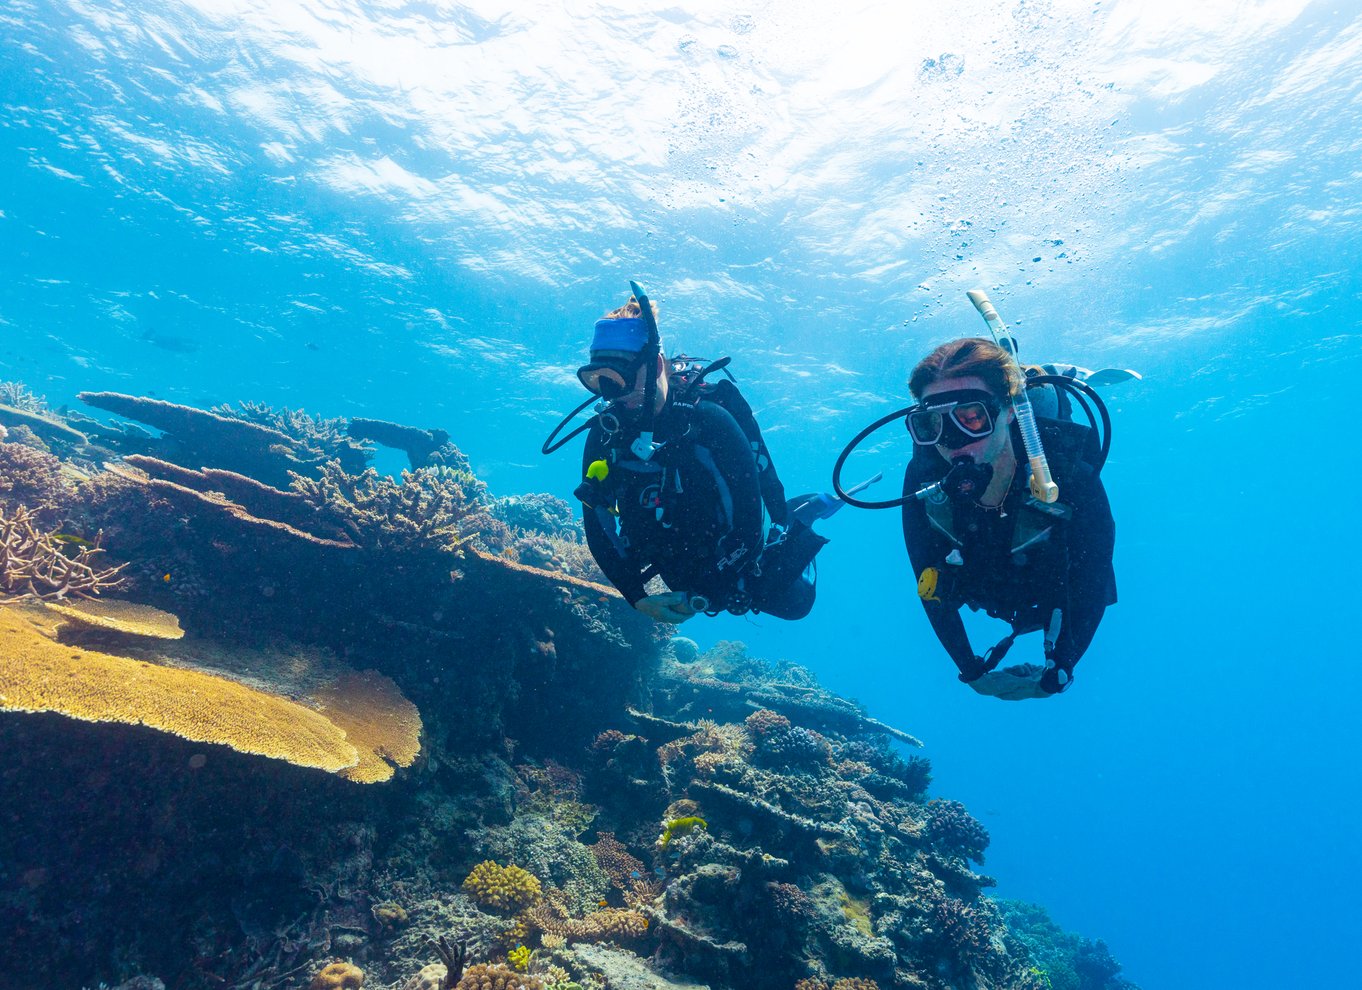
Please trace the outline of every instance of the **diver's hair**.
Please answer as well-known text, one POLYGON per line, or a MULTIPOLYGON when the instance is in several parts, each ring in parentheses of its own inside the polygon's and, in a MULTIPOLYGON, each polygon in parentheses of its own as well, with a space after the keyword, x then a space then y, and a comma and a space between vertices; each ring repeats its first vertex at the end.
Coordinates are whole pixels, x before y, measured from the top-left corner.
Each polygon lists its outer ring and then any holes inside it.
MULTIPOLYGON (((636 318, 641 316, 642 310, 635 296, 631 295, 627 303, 620 307, 606 314, 602 319, 636 318)), ((651 308, 655 321, 659 315, 659 310, 657 304, 649 299, 651 308)))
POLYGON ((909 388, 914 398, 921 401, 923 390, 940 379, 972 376, 982 379, 991 393, 1000 398, 1009 399, 1019 394, 1023 384, 1011 355, 992 341, 982 338, 962 338, 940 345, 917 364, 910 377, 909 388))

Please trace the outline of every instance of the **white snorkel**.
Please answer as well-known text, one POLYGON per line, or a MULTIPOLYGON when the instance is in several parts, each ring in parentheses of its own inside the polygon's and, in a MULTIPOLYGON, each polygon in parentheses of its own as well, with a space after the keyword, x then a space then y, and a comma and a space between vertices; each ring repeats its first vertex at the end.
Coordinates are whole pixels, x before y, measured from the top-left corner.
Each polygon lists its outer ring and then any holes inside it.
POLYGON ((997 345, 1009 354, 1022 384, 1021 391, 1011 399, 1031 469, 1030 490, 1036 501, 1047 504, 1055 503, 1059 496, 1059 490, 1051 475, 1041 442, 1033 411, 1025 386, 1026 377, 1017 358, 1017 344, 984 291, 976 289, 967 291, 967 296, 988 325, 997 345))

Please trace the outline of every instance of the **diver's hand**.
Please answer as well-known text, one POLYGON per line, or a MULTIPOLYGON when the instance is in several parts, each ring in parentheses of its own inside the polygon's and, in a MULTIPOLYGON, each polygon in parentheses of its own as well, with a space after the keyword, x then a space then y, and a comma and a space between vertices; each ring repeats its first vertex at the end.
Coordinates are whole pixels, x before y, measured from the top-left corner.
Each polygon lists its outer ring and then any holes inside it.
POLYGON ((694 616, 697 612, 689 605, 689 595, 683 592, 668 592, 668 593, 649 595, 635 603, 634 607, 657 621, 678 624, 694 616))
POLYGON ((983 657, 975 655, 971 663, 961 670, 958 678, 963 683, 973 683, 996 666, 996 662, 991 663, 983 657))
POLYGON ((1053 661, 1048 661, 1039 681, 1039 686, 1046 694, 1053 695, 1066 691, 1073 684, 1073 674, 1071 666, 1057 664, 1053 661))

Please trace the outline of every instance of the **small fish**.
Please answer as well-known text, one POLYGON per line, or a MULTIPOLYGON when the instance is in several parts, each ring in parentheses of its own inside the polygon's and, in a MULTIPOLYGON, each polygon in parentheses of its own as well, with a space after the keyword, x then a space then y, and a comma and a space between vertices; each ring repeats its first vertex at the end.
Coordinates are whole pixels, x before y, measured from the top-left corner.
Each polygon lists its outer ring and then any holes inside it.
POLYGON ((654 870, 655 874, 660 877, 665 877, 666 873, 665 869, 657 866, 654 870))
POLYGON ((608 901, 603 899, 599 901, 599 907, 604 908, 608 906, 608 901))
POLYGON ((641 873, 637 870, 632 870, 629 876, 633 879, 637 879, 641 878, 641 873))
POLYGON ((171 573, 165 573, 162 578, 163 582, 167 583, 171 583, 171 573))
POLYGON ((51 535, 51 539, 62 544, 79 546, 85 548, 89 548, 94 546, 93 542, 79 535, 68 533, 56 533, 51 535))

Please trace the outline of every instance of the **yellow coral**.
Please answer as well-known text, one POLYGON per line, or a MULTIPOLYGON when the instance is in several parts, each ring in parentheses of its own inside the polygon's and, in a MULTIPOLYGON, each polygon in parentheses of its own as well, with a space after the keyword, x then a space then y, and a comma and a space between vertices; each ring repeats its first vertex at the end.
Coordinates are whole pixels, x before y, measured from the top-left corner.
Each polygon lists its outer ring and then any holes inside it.
POLYGON ((374 918, 385 928, 392 928, 407 924, 409 920, 408 912, 401 905, 394 901, 388 901, 372 906, 371 911, 374 918))
POLYGON ((138 660, 58 644, 48 639, 12 609, 0 608, 0 709, 25 712, 53 711, 86 721, 142 724, 198 742, 225 744, 233 749, 334 772, 357 764, 359 754, 338 726, 314 711, 296 703, 223 678, 196 671, 158 666, 138 660))
POLYGON ((311 981, 309 990, 360 990, 364 981, 364 972, 352 963, 336 962, 325 966, 311 981))
POLYGON ((342 775, 357 782, 371 783, 389 780, 394 774, 393 764, 404 767, 411 766, 420 750, 419 737, 422 725, 419 712, 391 679, 373 670, 347 674, 313 695, 326 717, 345 731, 348 740, 358 751, 358 764, 342 771, 342 775))
POLYGON ((533 954, 529 948, 523 945, 521 945, 516 948, 511 950, 507 954, 507 959, 510 965, 515 969, 521 972, 527 971, 533 954))
POLYGON ((537 902, 541 896, 541 887, 538 879, 522 868, 512 865, 503 867, 490 859, 477 865, 463 883, 463 888, 481 904, 499 910, 515 911, 537 902))
POLYGON ((110 630, 131 635, 176 640, 185 635, 176 615, 148 606, 126 601, 102 599, 51 601, 45 603, 47 609, 80 625, 110 630))

